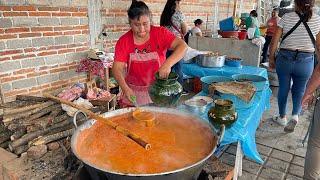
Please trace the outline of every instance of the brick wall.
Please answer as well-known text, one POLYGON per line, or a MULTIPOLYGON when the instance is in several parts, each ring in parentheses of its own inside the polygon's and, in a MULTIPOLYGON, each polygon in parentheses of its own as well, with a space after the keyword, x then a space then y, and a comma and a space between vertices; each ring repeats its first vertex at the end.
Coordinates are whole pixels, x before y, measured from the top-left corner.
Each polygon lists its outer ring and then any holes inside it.
MULTIPOLYGON (((129 29, 126 11, 129 7, 131 3, 131 0, 103 0, 102 15, 102 22, 105 26, 109 32, 109 36, 108 47, 112 48, 120 36, 129 29)), ((215 4, 214 0, 181 0, 182 10, 186 17, 186 21, 189 26, 193 28, 193 21, 198 18, 200 18, 204 21, 203 30, 207 27, 208 30, 212 29, 213 25, 214 4, 215 4)), ((153 22, 158 25, 160 21, 160 17, 164 7, 166 0, 145 0, 146 4, 148 5, 151 10, 153 14, 153 22)), ((220 0, 219 9, 219 20, 232 16, 233 10, 233 0, 220 0)), ((254 6, 254 2, 257 0, 243 0, 243 12, 250 12, 254 6)), ((240 8, 240 4, 238 2, 238 9, 240 8)))
POLYGON ((44 91, 56 89, 66 86, 73 82, 84 80, 84 74, 75 74, 75 70, 78 60, 86 55, 85 51, 88 49, 88 32, 87 1, 55 0, 53 5, 47 1, 27 1, 9 0, 7 1, 0 1, 0 78, 2 94, 5 101, 10 101, 18 94, 38 94, 44 91))
MULTIPOLYGON (((86 56, 86 51, 89 45, 88 0, 0 0, 0 88, 3 100, 8 101, 13 100, 17 94, 34 94, 39 95, 44 91, 58 89, 78 81, 85 81, 85 74, 76 74, 75 69, 79 60, 86 56)), ((102 0, 101 12, 102 16, 102 22, 108 30, 108 48, 113 48, 118 38, 129 29, 126 11, 132 0, 102 0)), ((194 19, 202 18, 205 22, 204 28, 212 29, 213 24, 214 0, 182 0, 182 10, 185 14, 188 25, 192 28, 194 19)), ((146 0, 146 1, 153 13, 153 18, 154 24, 159 24, 160 15, 167 0, 146 0)), ((219 9, 219 19, 223 19, 232 15, 233 7, 233 0, 220 0, 219 9)), ((248 12, 252 9, 254 0, 243 0, 243 11, 248 12)), ((90 36, 93 39, 97 38, 90 36)))

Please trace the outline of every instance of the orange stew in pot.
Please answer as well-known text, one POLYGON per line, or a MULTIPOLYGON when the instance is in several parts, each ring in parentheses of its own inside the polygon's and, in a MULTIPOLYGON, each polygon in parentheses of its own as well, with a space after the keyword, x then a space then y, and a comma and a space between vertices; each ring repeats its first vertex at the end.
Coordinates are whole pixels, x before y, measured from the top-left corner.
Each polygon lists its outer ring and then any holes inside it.
POLYGON ((152 127, 147 127, 133 119, 131 113, 124 114, 109 119, 128 129, 132 132, 138 135, 152 146, 150 150, 146 150, 134 142, 103 123, 98 121, 91 127, 82 131, 79 135, 77 140, 76 151, 85 162, 104 170, 114 172, 134 174, 151 174, 172 171, 191 165, 199 161, 208 156, 216 145, 217 140, 213 135, 209 126, 196 120, 191 117, 178 115, 155 112, 156 121, 156 125, 152 127))

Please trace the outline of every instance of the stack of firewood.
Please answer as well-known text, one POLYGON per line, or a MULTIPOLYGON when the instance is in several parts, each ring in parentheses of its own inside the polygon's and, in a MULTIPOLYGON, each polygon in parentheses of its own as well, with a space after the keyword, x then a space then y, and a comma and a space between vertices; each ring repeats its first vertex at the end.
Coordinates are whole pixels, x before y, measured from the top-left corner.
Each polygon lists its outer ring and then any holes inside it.
MULTIPOLYGON (((71 119, 62 109, 60 104, 43 97, 39 97, 20 95, 18 95, 15 101, 8 103, 0 104, 0 117, 3 121, 0 125, 0 147, 9 149, 12 152, 18 155, 28 151, 32 147, 34 150, 38 147, 42 147, 50 143, 63 139, 72 135, 74 131, 74 126, 71 119)), ((84 117, 79 121, 85 121, 84 117)))

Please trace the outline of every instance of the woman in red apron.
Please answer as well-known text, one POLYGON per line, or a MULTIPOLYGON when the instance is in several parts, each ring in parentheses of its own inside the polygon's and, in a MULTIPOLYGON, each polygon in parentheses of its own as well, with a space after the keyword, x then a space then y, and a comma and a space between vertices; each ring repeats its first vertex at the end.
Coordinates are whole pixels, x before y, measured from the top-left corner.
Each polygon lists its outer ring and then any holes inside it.
POLYGON ((148 89, 155 79, 156 72, 159 72, 160 78, 167 78, 171 70, 171 67, 182 58, 187 48, 187 46, 184 41, 176 37, 169 31, 162 27, 151 26, 151 13, 147 5, 141 1, 133 1, 128 11, 129 22, 131 29, 120 38, 117 43, 115 49, 115 60, 112 71, 123 92, 119 103, 121 107, 125 107, 132 106, 131 97, 136 97, 136 101, 137 105, 144 105, 152 102, 148 93, 148 89), (175 50, 172 55, 166 59, 165 55, 168 48, 175 50))

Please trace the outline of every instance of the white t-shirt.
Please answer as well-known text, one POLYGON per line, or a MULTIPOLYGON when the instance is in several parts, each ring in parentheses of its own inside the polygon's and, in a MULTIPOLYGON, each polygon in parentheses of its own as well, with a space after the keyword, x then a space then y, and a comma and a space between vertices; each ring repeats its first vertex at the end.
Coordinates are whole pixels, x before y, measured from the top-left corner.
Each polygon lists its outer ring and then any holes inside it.
POLYGON ((185 17, 183 13, 180 11, 174 11, 176 12, 172 15, 171 20, 174 26, 175 27, 171 26, 167 26, 166 28, 170 31, 177 37, 182 38, 184 37, 181 37, 182 29, 181 24, 185 21, 185 17))
MULTIPOLYGON (((309 51, 314 51, 314 46, 308 33, 302 22, 297 28, 297 29, 290 34, 281 44, 280 47, 282 48, 286 48, 302 50, 309 51)), ((279 27, 283 29, 283 37, 299 20, 299 16, 294 12, 290 12, 292 13, 287 13, 279 20, 278 25, 279 27)), ((315 39, 316 39, 316 35, 320 32, 320 17, 316 14, 314 12, 311 18, 307 23, 315 39)))
POLYGON ((193 27, 191 31, 192 31, 192 35, 195 36, 196 36, 197 33, 201 33, 201 29, 200 28, 195 26, 196 27, 193 27))

